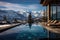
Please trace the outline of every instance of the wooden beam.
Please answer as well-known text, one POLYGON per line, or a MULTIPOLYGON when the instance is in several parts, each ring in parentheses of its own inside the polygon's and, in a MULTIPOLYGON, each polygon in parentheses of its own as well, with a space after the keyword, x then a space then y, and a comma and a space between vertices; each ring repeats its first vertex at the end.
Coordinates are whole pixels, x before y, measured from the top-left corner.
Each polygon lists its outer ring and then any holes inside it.
POLYGON ((44 1, 41 0, 41 4, 44 6, 49 5, 47 4, 52 4, 56 5, 56 2, 58 6, 59 5, 60 7, 60 0, 42 0, 44 1))
POLYGON ((52 5, 48 4, 48 13, 47 11, 48 15, 47 13, 48 17, 48 22, 50 19, 51 14, 50 16, 51 10, 51 6, 52 5))
POLYGON ((46 0, 41 4, 44 6, 46 6, 48 3, 48 1, 46 0))
POLYGON ((42 4, 44 0, 40 0, 40 4, 42 4))

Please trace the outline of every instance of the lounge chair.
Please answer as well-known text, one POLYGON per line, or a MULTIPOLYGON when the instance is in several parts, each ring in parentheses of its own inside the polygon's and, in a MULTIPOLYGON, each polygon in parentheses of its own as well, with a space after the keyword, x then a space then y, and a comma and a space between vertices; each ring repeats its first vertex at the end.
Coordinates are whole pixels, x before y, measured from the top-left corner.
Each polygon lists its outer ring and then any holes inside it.
POLYGON ((60 26, 60 21, 59 23, 56 19, 53 23, 46 24, 49 26, 60 26))

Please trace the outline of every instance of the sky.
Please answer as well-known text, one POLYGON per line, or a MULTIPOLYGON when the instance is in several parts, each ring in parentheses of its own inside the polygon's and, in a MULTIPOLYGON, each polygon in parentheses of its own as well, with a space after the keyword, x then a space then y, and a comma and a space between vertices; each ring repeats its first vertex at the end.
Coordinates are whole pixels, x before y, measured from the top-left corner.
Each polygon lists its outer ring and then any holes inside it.
POLYGON ((44 9, 44 7, 42 5, 41 7, 40 0, 0 0, 0 9, 5 10, 12 10, 17 11, 21 10, 22 12, 22 10, 33 11, 39 11, 44 9))
MULTIPOLYGON (((44 15, 42 13, 44 12, 42 11, 46 8, 44 7, 40 4, 40 0, 0 0, 0 10, 9 10, 18 11, 16 12, 20 11, 20 14, 23 14, 23 12, 29 12, 30 11, 34 13, 31 15, 37 16, 35 17, 39 16, 40 14, 37 14, 37 12, 42 14, 41 15, 44 15)), ((26 13, 27 15, 29 14, 27 13, 26 13)))

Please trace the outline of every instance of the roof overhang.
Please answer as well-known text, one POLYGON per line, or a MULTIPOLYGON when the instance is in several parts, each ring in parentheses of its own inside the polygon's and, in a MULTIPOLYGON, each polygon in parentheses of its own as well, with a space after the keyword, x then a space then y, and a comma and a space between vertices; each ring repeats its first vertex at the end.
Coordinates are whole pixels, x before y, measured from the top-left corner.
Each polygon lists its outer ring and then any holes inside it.
POLYGON ((59 4, 60 6, 60 0, 41 0, 40 3, 41 4, 44 6, 47 6, 49 4, 59 4))

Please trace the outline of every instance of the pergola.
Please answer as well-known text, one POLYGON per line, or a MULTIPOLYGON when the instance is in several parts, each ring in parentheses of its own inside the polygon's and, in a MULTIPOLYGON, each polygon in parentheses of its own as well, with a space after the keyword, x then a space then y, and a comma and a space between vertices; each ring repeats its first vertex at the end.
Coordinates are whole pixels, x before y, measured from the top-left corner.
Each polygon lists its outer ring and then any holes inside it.
POLYGON ((60 6, 60 0, 41 0, 40 3, 41 4, 44 6, 46 6, 46 9, 47 13, 46 13, 48 17, 48 18, 46 19, 51 20, 51 15, 53 20, 53 13, 54 9, 53 11, 53 6, 55 6, 56 18, 55 20, 57 20, 57 15, 58 17, 57 13, 58 14, 57 10, 58 12, 58 6, 60 6))

